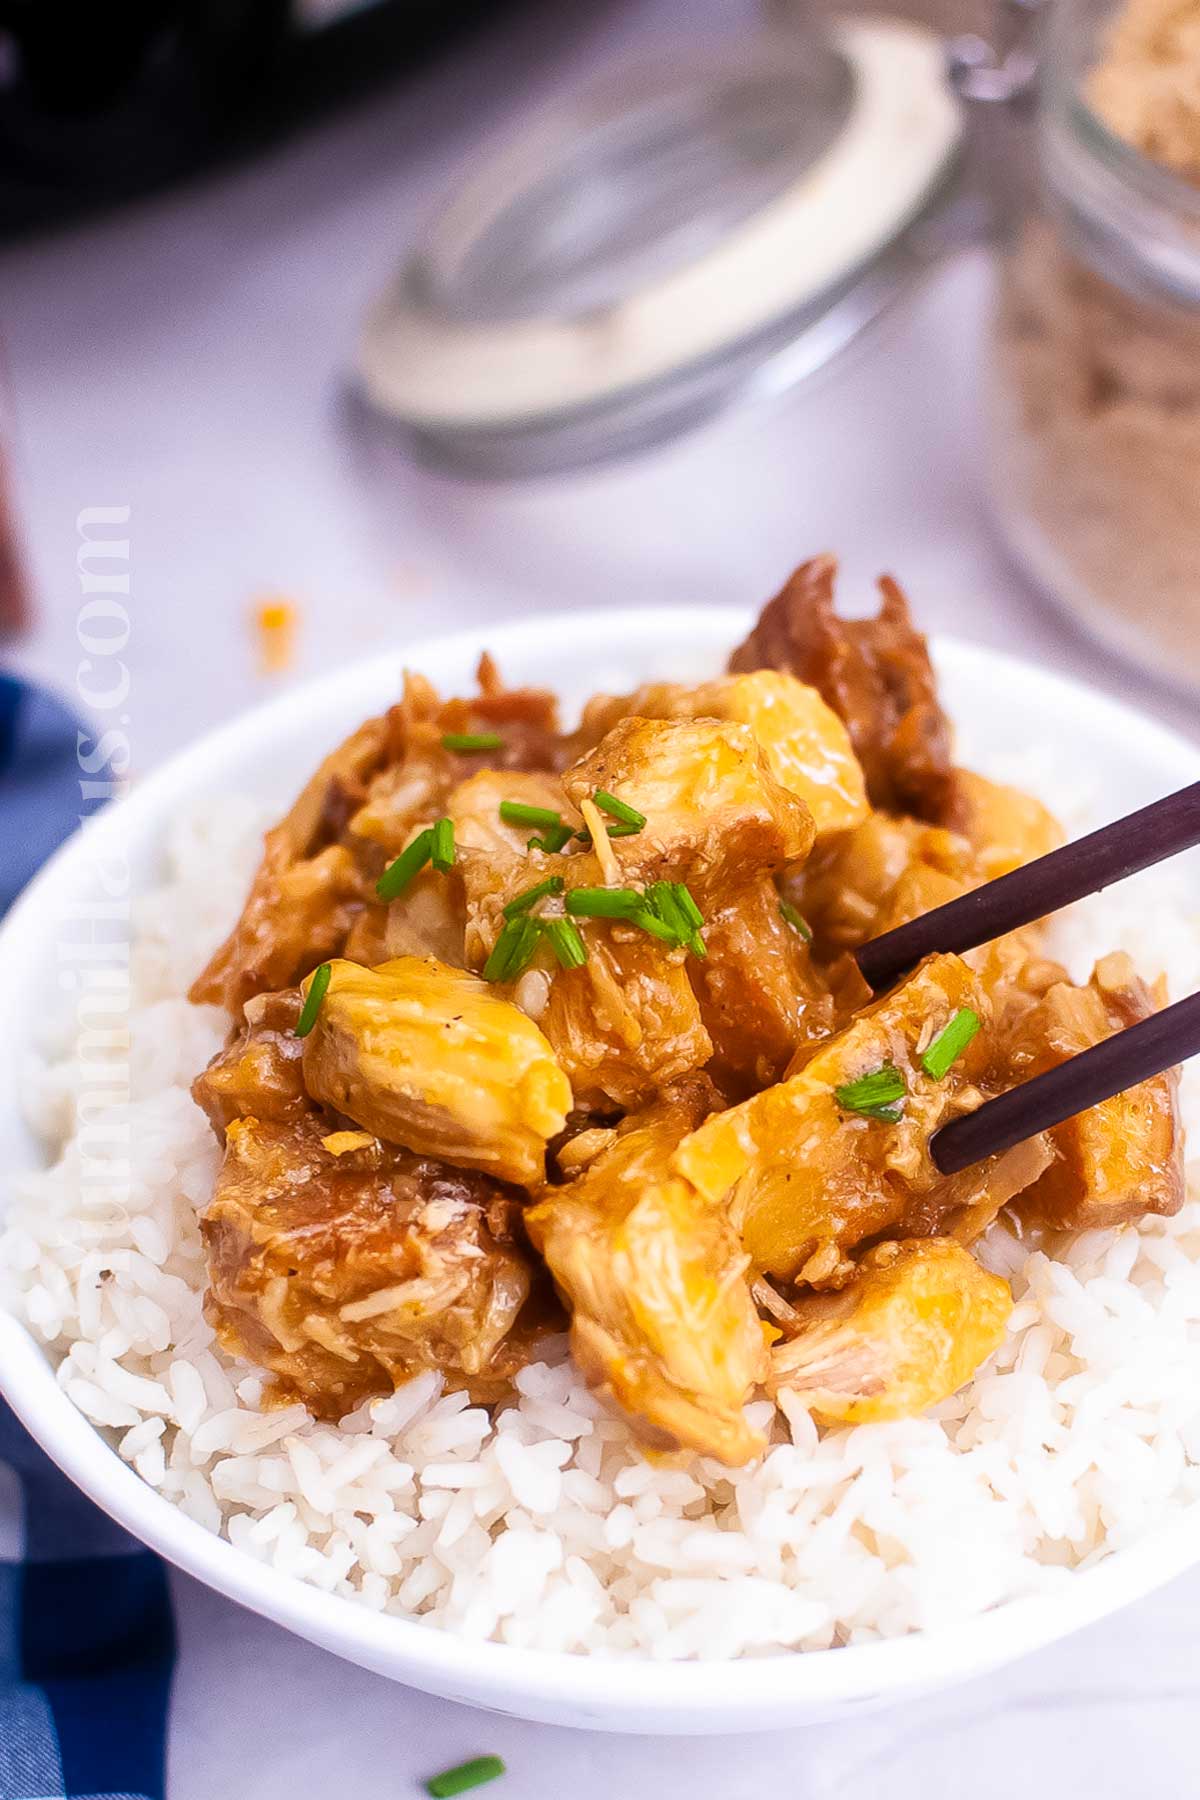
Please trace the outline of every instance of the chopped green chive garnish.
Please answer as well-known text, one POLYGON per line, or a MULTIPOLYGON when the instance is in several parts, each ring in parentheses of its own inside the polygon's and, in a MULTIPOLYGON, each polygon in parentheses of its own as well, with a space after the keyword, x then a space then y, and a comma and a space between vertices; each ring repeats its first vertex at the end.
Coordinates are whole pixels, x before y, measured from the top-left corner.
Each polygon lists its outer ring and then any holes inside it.
POLYGON ((836 1087, 834 1091, 837 1103, 841 1108, 881 1122, 898 1123, 903 1114, 897 1104, 906 1095, 905 1077, 894 1065, 886 1064, 879 1068, 850 1082, 836 1087))
POLYGON ((653 936, 677 948, 681 940, 676 929, 647 908, 642 908, 628 915, 628 921, 653 936))
POLYGON ((483 971, 484 979, 493 982, 507 982, 515 980, 528 965, 536 951, 540 937, 539 923, 526 914, 510 920, 504 925, 488 958, 483 971))
POLYGON ((515 897, 503 909, 503 915, 508 921, 529 912, 541 898, 562 894, 565 882, 561 876, 553 875, 515 897))
POLYGON ((548 940, 561 967, 568 969, 582 966, 587 960, 587 949, 579 930, 572 920, 563 917, 541 921, 543 932, 548 940))
MULTIPOLYGON (((594 804, 601 810, 631 832, 637 832, 643 829, 647 822, 646 817, 629 805, 605 790, 596 790, 593 796, 594 804)), ((610 827, 610 835, 614 835, 610 827)))
POLYGON ((963 1008, 955 1013, 944 1028, 933 1039, 921 1057, 921 1065, 925 1073, 934 1080, 940 1081, 944 1078, 953 1064, 965 1050, 981 1028, 981 1019, 971 1008, 963 1008))
POLYGON ((674 885, 665 881, 659 881, 647 885, 645 892, 645 901, 649 909, 667 925, 671 927, 680 939, 687 938, 689 927, 674 891, 674 885))
POLYGON ((707 954, 696 921, 704 918, 686 887, 677 883, 657 882, 649 885, 643 894, 632 888, 583 887, 568 890, 565 900, 566 911, 577 916, 613 919, 632 924, 673 947, 686 946, 701 958, 707 954))
POLYGON ((434 868, 442 873, 448 872, 454 865, 456 852, 453 821, 448 817, 442 817, 437 821, 432 829, 430 860, 434 868))
POLYGON ((685 883, 676 883, 671 885, 680 907, 687 921, 696 929, 703 925, 704 921, 703 915, 685 883))
POLYGON ((571 890, 566 894, 565 905, 567 912, 580 916, 622 919, 629 919, 644 908, 644 897, 632 888, 580 887, 571 890))
MULTIPOLYGON (((640 833, 643 828, 643 824, 626 823, 610 823, 606 828, 606 834, 609 839, 619 839, 640 833)), ((590 831, 585 827, 573 833, 577 839, 586 844, 590 844, 592 840, 590 831)))
POLYGON ((327 962, 318 966, 312 976, 295 1029, 295 1035, 300 1038, 306 1037, 313 1029, 331 980, 331 965, 327 962))
POLYGON ((543 834, 531 836, 527 841, 526 848, 542 850, 548 854, 556 854, 561 851, 574 834, 570 825, 560 823, 546 828, 543 834))
POLYGON ((376 894, 381 900, 388 901, 394 900, 431 858, 434 836, 434 829, 428 828, 421 832, 383 872, 376 884, 376 894))
POLYGON ((698 927, 703 923, 703 916, 685 884, 660 881, 649 885, 646 890, 646 902, 650 909, 671 930, 675 944, 685 945, 698 957, 703 958, 708 954, 698 927))
POLYGON ((475 733, 444 733, 441 742, 445 749, 458 752, 475 752, 499 749, 503 747, 503 738, 499 733, 490 731, 475 733))
POLYGON ((505 823, 545 830, 562 825, 561 815, 558 811, 515 801, 504 800, 499 803, 499 816, 505 823))
POLYGON ((427 1793, 435 1800, 451 1800, 455 1796, 502 1776, 506 1772, 504 1761, 497 1755, 485 1755, 471 1760, 431 1778, 425 1784, 427 1793))
POLYGON ((806 944, 811 944, 813 935, 811 928, 803 916, 793 904, 785 899, 780 899, 779 906, 779 912, 784 921, 795 929, 806 944))

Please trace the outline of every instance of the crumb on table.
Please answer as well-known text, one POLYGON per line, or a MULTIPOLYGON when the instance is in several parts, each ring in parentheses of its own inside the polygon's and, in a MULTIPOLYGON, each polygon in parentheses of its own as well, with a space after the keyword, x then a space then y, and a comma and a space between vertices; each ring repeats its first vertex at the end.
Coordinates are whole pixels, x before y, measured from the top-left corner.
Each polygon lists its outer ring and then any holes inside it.
POLYGON ((281 673, 289 667, 293 658, 298 617, 298 610, 294 603, 279 594, 257 598, 253 607, 253 629, 257 649, 259 672, 265 675, 281 673))

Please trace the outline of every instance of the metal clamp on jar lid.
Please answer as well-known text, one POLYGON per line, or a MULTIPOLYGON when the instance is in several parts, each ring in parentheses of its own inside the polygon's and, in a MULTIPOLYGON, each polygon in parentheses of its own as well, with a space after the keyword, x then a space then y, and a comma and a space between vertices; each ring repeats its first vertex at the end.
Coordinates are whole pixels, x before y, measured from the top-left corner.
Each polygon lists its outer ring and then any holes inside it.
POLYGON ((778 391, 821 368, 883 310, 928 259, 912 232, 944 194, 960 142, 960 114, 945 81, 941 40, 921 27, 893 21, 846 21, 828 38, 800 28, 652 61, 607 77, 542 116, 462 185, 369 316, 358 361, 368 396, 443 459, 495 474, 567 467, 640 448, 682 430, 740 395, 778 391))

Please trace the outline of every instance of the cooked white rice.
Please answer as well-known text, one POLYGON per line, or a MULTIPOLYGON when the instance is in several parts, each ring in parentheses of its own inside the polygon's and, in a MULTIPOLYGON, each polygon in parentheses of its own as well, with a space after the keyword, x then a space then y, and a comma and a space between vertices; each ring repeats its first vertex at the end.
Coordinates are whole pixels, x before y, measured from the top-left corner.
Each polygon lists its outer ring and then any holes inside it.
MULTIPOLYGON (((0 1250, 4 1298, 59 1360, 60 1385, 147 1482, 250 1555, 358 1602, 480 1639, 607 1656, 716 1658, 861 1641, 941 1625, 1070 1580, 1072 1571, 1160 1526, 1200 1494, 1200 1199, 1171 1221, 1077 1237, 1053 1260, 995 1229, 985 1259, 1012 1279, 1016 1307, 1007 1343, 962 1394, 922 1420, 819 1431, 800 1407, 757 1402, 748 1410, 773 1436, 761 1463, 733 1473, 707 1460, 671 1469, 644 1460, 624 1423, 586 1391, 560 1345, 519 1377, 520 1401, 494 1419, 426 1374, 333 1427, 313 1422, 301 1406, 263 1410, 261 1377, 220 1353, 201 1314, 204 1273, 197 1221, 217 1173, 217 1146, 187 1087, 223 1035, 220 1017, 187 1004, 184 987, 236 912, 259 845, 253 808, 222 802, 175 829, 166 884, 142 902, 135 925, 131 1051, 110 1050, 132 1066, 127 1142, 79 1144, 80 1096, 96 1089, 96 1064, 61 1042, 30 1075, 29 1107, 52 1166, 18 1180, 0 1250)), ((1200 987, 1200 929, 1182 908, 1176 878, 1156 873, 1076 909, 1056 925, 1054 949, 1082 978, 1095 955, 1120 944, 1180 994, 1200 987)), ((1194 1073, 1184 1079, 1184 1116, 1200 1123, 1200 1086, 1194 1073)), ((1046 769, 999 770, 1044 791, 1046 769)))

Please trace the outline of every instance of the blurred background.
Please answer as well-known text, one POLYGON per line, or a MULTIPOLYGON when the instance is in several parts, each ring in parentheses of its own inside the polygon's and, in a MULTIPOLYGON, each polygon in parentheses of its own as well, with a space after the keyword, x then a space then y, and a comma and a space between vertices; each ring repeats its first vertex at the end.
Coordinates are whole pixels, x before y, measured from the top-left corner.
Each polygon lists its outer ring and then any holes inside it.
POLYGON ((1110 58, 1107 4, 1056 0, 1057 34, 1031 5, 922 0, 862 19, 787 0, 229 0, 203 5, 146 0, 81 16, 48 0, 0 0, 0 431, 5 519, 0 577, 12 667, 69 690, 78 658, 77 518, 88 507, 130 508, 132 728, 138 770, 279 685, 429 632, 550 608, 762 602, 798 560, 827 547, 842 557, 844 605, 861 610, 881 569, 900 577, 923 624, 1038 657, 1125 691, 1132 657, 1143 702, 1191 729, 1184 645, 1200 551, 1199 191, 1174 151, 1156 166, 1092 102, 1088 70, 1110 58))

